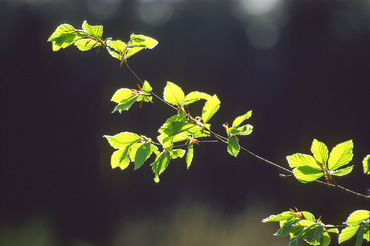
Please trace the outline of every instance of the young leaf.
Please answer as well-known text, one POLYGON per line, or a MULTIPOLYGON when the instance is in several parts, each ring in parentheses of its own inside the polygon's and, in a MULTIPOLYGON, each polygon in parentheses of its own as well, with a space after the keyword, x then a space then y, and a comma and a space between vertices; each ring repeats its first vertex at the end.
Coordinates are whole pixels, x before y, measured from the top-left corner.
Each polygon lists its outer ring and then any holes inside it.
POLYGON ((331 239, 330 235, 328 234, 330 233, 324 232, 322 237, 321 239, 320 246, 326 246, 330 245, 331 239))
POLYGON ((123 54, 125 53, 127 46, 123 41, 119 40, 111 41, 113 40, 107 40, 106 43, 108 47, 108 51, 110 55, 120 60, 123 58, 123 54))
POLYGON ((190 144, 188 147, 188 149, 186 157, 186 161, 187 169, 189 169, 194 155, 194 148, 193 144, 190 144))
POLYGON ((150 93, 152 91, 152 87, 150 86, 149 82, 145 80, 141 91, 146 94, 150 93))
POLYGON ((338 239, 338 243, 340 244, 348 240, 354 236, 360 227, 360 225, 356 225, 354 226, 349 226, 343 229, 339 235, 338 239))
POLYGON ((286 212, 281 213, 277 215, 272 215, 267 218, 263 219, 262 222, 277 222, 285 220, 290 220, 288 219, 294 218, 294 214, 290 211, 286 211, 286 212))
POLYGON ((352 139, 348 141, 344 142, 337 145, 332 149, 328 162, 328 166, 330 170, 333 170, 341 167, 347 164, 352 160, 353 156, 352 150, 353 148, 353 144, 352 139))
POLYGON ((193 91, 186 95, 185 99, 184 97, 183 105, 189 105, 197 101, 202 99, 207 100, 211 97, 211 96, 205 93, 196 91, 193 91))
POLYGON ((171 158, 170 156, 170 152, 169 151, 165 151, 157 155, 155 162, 152 165, 153 173, 154 171, 155 175, 154 181, 157 183, 159 182, 159 176, 167 167, 169 163, 171 158))
POLYGON ((87 35, 88 34, 82 32, 78 32, 74 27, 68 24, 63 24, 59 26, 58 26, 54 33, 49 37, 48 42, 52 42, 52 49, 53 51, 57 51, 62 48, 65 48, 71 45, 80 39, 86 37, 87 35))
POLYGON ((78 49, 82 51, 86 51, 99 46, 99 42, 98 42, 94 40, 89 38, 84 38, 86 39, 81 39, 76 42, 75 41, 75 45, 78 49))
POLYGON ((368 210, 357 210, 350 214, 345 223, 348 225, 356 225, 360 224, 364 221, 370 219, 370 211, 368 210))
POLYGON ((129 148, 125 148, 127 149, 121 149, 117 150, 112 154, 111 159, 111 165, 112 169, 113 169, 119 166, 121 169, 122 170, 123 170, 128 166, 130 161, 128 157, 129 152, 129 148))
POLYGON ((363 161, 363 167, 364 173, 369 175, 370 173, 370 154, 366 156, 363 161))
POLYGON ((149 158, 150 154, 150 148, 151 144, 149 143, 145 143, 141 145, 140 146, 136 151, 134 161, 134 166, 135 164, 134 170, 135 170, 141 167, 145 161, 145 160, 149 158))
POLYGON ((298 167, 293 170, 293 173, 296 178, 300 181, 304 183, 312 182, 313 181, 324 176, 324 173, 320 170, 313 168, 309 166, 301 166, 303 167, 298 167))
POLYGON ((311 151, 313 154, 315 158, 318 162, 322 164, 326 164, 328 157, 328 150, 327 146, 323 143, 315 139, 314 139, 311 147, 311 151))
POLYGON ((232 126, 234 128, 240 127, 238 126, 246 120, 249 119, 252 115, 252 110, 249 111, 246 114, 239 116, 233 121, 232 126))
POLYGON ((228 128, 228 132, 231 133, 235 135, 248 135, 252 133, 253 127, 253 126, 248 124, 237 128, 236 129, 232 127, 228 128))
POLYGON ((368 220, 361 226, 356 239, 356 246, 361 246, 364 239, 368 241, 369 243, 370 239, 370 221, 368 220))
POLYGON ((111 101, 118 103, 123 103, 121 102, 126 101, 133 98, 133 93, 131 89, 129 89, 123 88, 125 89, 121 89, 117 90, 111 99, 111 101))
POLYGON ((176 150, 171 150, 170 153, 171 159, 182 158, 184 156, 185 152, 185 150, 179 149, 174 149, 176 150))
POLYGON ((229 154, 233 155, 235 158, 238 154, 240 149, 240 147, 238 142, 234 137, 230 136, 228 138, 228 145, 227 147, 229 154))
POLYGON ((349 166, 345 168, 339 169, 336 170, 331 173, 331 175, 339 176, 343 176, 351 172, 354 166, 352 165, 353 166, 349 166))
POLYGON ((158 43, 158 41, 154 39, 147 36, 142 35, 132 34, 130 38, 130 40, 128 44, 128 50, 126 54, 126 58, 128 58, 132 56, 143 49, 151 49, 155 47, 158 43))
POLYGON ((323 169, 320 166, 312 156, 304 154, 297 153, 286 157, 290 167, 294 168, 295 167, 299 167, 308 166, 315 169, 319 170, 323 169))
POLYGON ((120 113, 124 110, 126 111, 129 110, 130 107, 137 101, 137 97, 136 96, 132 96, 132 98, 130 98, 127 100, 123 100, 122 103, 118 104, 114 109, 112 112, 113 113, 117 111, 120 113))
POLYGON ((112 136, 104 135, 105 139, 106 137, 108 141, 113 148, 118 149, 124 149, 138 142, 141 138, 140 136, 134 133, 128 132, 123 132, 112 136))
POLYGON ((103 26, 101 25, 89 25, 86 20, 85 20, 82 25, 83 30, 84 30, 92 36, 98 39, 99 40, 101 39, 103 32, 103 26))
POLYGON ((174 105, 181 105, 185 98, 184 92, 183 91, 180 87, 175 84, 171 82, 167 82, 167 84, 164 90, 164 100, 174 105))
POLYGON ((207 123, 211 118, 218 110, 220 106, 220 101, 217 96, 218 95, 214 95, 209 99, 207 100, 203 108, 202 113, 202 118, 204 123, 207 123))
POLYGON ((301 213, 302 213, 305 219, 312 222, 316 222, 315 216, 311 213, 306 211, 302 211, 301 213))

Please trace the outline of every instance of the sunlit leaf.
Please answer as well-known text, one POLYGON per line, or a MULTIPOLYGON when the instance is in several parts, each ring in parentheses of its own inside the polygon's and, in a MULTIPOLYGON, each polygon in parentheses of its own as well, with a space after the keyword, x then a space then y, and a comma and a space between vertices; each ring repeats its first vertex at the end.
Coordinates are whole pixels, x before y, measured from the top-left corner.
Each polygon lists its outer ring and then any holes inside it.
POLYGON ((84 51, 91 50, 89 49, 95 48, 99 46, 99 43, 97 41, 88 38, 82 39, 81 39, 74 43, 79 50, 84 51))
POLYGON ((147 36, 141 35, 132 34, 127 48, 126 58, 128 58, 132 56, 137 53, 143 49, 151 49, 155 47, 158 43, 156 40, 147 36))
POLYGON ((337 145, 333 148, 330 154, 328 162, 328 166, 330 170, 333 170, 341 167, 347 164, 352 160, 353 156, 352 150, 353 148, 353 144, 352 139, 348 141, 344 142, 337 145))
POLYGON ((137 97, 135 96, 131 96, 133 97, 129 99, 124 101, 124 102, 117 105, 112 112, 113 113, 117 111, 121 113, 122 111, 126 111, 129 110, 130 107, 137 101, 137 97))
POLYGON ((231 133, 235 135, 249 135, 251 132, 252 134, 253 126, 248 124, 246 125, 244 125, 237 128, 236 129, 232 127, 228 128, 228 132, 231 133))
POLYGON ((238 142, 234 137, 230 136, 228 138, 228 144, 227 149, 229 153, 230 154, 234 156, 235 158, 238 154, 240 149, 240 146, 238 142))
POLYGON ((171 159, 182 158, 184 156, 185 152, 185 150, 179 149, 174 149, 176 150, 172 150, 170 151, 171 159))
POLYGON ((320 170, 307 166, 302 166, 294 169, 293 172, 294 176, 300 181, 304 183, 312 182, 313 181, 324 176, 324 173, 320 170))
POLYGON ((54 33, 49 37, 48 41, 53 43, 52 44, 52 49, 53 51, 57 51, 62 48, 65 48, 73 44, 80 39, 84 38, 88 35, 87 34, 82 32, 77 31, 74 27, 68 24, 63 24, 59 26, 58 26, 54 33))
POLYGON ((125 100, 128 100, 133 98, 133 93, 131 89, 129 89, 123 88, 125 89, 121 89, 117 90, 111 99, 111 101, 118 103, 120 103, 125 100))
POLYGON ((362 163, 363 163, 363 169, 365 174, 370 174, 370 154, 368 155, 364 158, 364 159, 362 163))
POLYGON ((277 215, 272 215, 267 218, 263 219, 262 222, 276 222, 284 220, 288 220, 294 217, 294 215, 291 211, 287 211, 282 213, 281 213, 277 215))
POLYGON ((190 144, 188 147, 188 149, 186 157, 186 161, 187 169, 189 169, 193 159, 194 153, 194 148, 193 144, 190 144))
POLYGON ((350 214, 345 223, 349 225, 357 225, 368 219, 370 219, 370 211, 368 210, 357 210, 350 214))
POLYGON ((106 137, 108 141, 113 148, 118 149, 124 149, 134 144, 140 140, 141 138, 140 136, 134 133, 130 132, 123 132, 112 136, 104 135, 105 139, 106 137))
POLYGON ((284 221, 280 221, 280 226, 281 228, 273 235, 278 236, 287 236, 291 233, 292 227, 295 223, 296 224, 299 219, 295 217, 292 217, 291 219, 284 221))
POLYGON ((166 169, 169 164, 171 157, 170 158, 170 153, 169 151, 165 151, 157 155, 155 162, 152 164, 152 168, 155 175, 154 180, 157 184, 159 181, 159 175, 166 169))
POLYGON ((302 154, 298 153, 288 156, 287 155, 287 159, 290 167, 298 167, 309 166, 312 168, 319 170, 323 169, 322 168, 312 156, 306 154, 302 154))
POLYGON ((93 36, 99 40, 101 39, 103 32, 103 26, 101 25, 89 25, 86 20, 85 20, 82 25, 82 28, 92 36, 93 36))
POLYGON ((181 105, 185 98, 185 95, 183 91, 180 87, 175 84, 171 82, 167 82, 167 84, 164 90, 164 100, 174 105, 181 105))
POLYGON ((305 211, 300 212, 302 213, 305 219, 312 222, 316 222, 316 218, 315 217, 312 213, 305 211))
POLYGON ((111 159, 111 165, 112 169, 119 167, 123 170, 128 166, 130 161, 128 157, 129 152, 129 148, 125 148, 127 149, 121 149, 117 150, 112 154, 111 159))
POLYGON ((141 91, 146 94, 150 93, 152 91, 152 87, 150 86, 149 82, 145 80, 141 91))
POLYGON ((197 101, 202 99, 207 100, 211 97, 211 96, 205 93, 196 91, 193 91, 186 95, 184 99, 182 104, 185 105, 189 105, 197 101))
POLYGON ((209 99, 207 100, 203 108, 202 113, 202 118, 204 123, 207 123, 212 117, 219 109, 220 105, 220 101, 217 96, 218 95, 214 95, 209 99))
POLYGON ((123 55, 126 50, 126 45, 123 41, 119 40, 111 41, 113 40, 109 40, 107 41, 106 41, 108 48, 109 49, 107 49, 110 55, 120 60, 121 60, 123 55))
POLYGON ((345 168, 339 169, 336 170, 331 173, 331 175, 339 176, 343 176, 351 172, 354 166, 352 165, 353 166, 349 166, 345 168))
POLYGON ((326 163, 328 159, 328 150, 327 146, 323 143, 315 139, 314 139, 311 147, 311 151, 313 154, 315 158, 318 162, 322 164, 326 164, 326 163))
POLYGON ((252 115, 252 110, 248 111, 246 114, 239 116, 233 121, 232 126, 234 128, 236 128, 246 120, 250 118, 252 115))
POLYGON ((343 229, 339 235, 338 240, 339 244, 340 244, 348 240, 354 236, 360 227, 360 225, 356 225, 354 226, 349 226, 343 229))

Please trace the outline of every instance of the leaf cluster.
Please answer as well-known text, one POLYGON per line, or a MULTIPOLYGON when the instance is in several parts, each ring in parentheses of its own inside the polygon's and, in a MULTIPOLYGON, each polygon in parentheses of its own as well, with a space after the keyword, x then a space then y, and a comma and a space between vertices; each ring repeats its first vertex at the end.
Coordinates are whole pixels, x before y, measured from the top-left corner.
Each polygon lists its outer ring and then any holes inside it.
MULTIPOLYGON (((277 236, 289 236, 291 240, 288 246, 296 246, 301 238, 310 245, 316 245, 325 246, 329 245, 332 239, 329 234, 339 234, 337 226, 325 224, 321 221, 321 217, 317 220, 312 213, 305 211, 298 211, 298 209, 294 210, 290 209, 290 211, 286 211, 276 215, 272 215, 262 220, 262 222, 279 222, 280 228, 274 235, 277 236)), ((364 210, 357 210, 350 215, 345 223, 347 227, 344 228, 340 233, 338 239, 339 244, 350 239, 357 233, 356 246, 360 246, 365 238, 365 240, 369 241, 369 221, 370 211, 364 210)))

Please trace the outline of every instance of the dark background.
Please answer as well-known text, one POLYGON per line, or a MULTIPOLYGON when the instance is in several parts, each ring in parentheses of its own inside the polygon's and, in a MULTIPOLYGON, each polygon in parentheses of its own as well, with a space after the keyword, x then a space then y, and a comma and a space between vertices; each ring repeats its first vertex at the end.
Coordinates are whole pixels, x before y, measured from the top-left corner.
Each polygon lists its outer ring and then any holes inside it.
MULTIPOLYGON (((153 183, 153 174, 148 164, 134 172, 132 166, 124 171, 110 169, 110 156, 113 151, 102 135, 113 135, 122 131, 132 131, 155 138, 156 132, 166 118, 174 114, 172 110, 159 102, 144 105, 140 110, 137 104, 129 112, 110 114, 115 105, 109 101, 115 90, 123 87, 134 88, 137 82, 127 71, 119 67, 119 61, 102 51, 98 55, 93 51, 83 53, 72 47, 53 53, 47 39, 59 24, 68 23, 79 28, 85 19, 91 24, 103 24, 104 36, 127 40, 131 33, 141 33, 159 40, 159 45, 155 49, 141 52, 128 61, 141 78, 149 81, 160 96, 167 80, 174 82, 183 88, 186 93, 196 90, 218 95, 221 101, 221 108, 211 121, 216 132, 223 133, 222 124, 252 109, 253 115, 249 122, 255 127, 252 135, 239 139, 242 145, 265 158, 288 167, 285 157, 296 152, 309 153, 313 138, 326 143, 330 149, 339 143, 350 139, 354 141, 354 169, 350 176, 335 179, 342 185, 365 194, 369 186, 368 177, 362 174, 362 160, 369 151, 369 91, 369 43, 369 1, 243 1, 206 1, 185 0, 169 1, 150 1, 106 0, 74 1, 30 0, 4 1, 0 3, 1 57, 1 130, 0 209, 1 215, 0 242, 8 245, 136 245, 128 239, 118 239, 122 234, 120 228, 132 228, 138 220, 144 224, 138 230, 139 238, 151 237, 148 245, 165 245, 162 239, 171 233, 168 227, 161 227, 174 219, 179 206, 190 207, 188 212, 204 206, 207 214, 220 215, 222 224, 228 218, 239 218, 256 208, 265 208, 260 216, 247 221, 263 229, 272 227, 259 222, 265 217, 295 207, 323 216, 324 223, 341 224, 354 209, 368 209, 369 202, 319 184, 303 185, 292 178, 280 179, 278 170, 243 153, 236 159, 227 154, 225 144, 202 144, 195 149, 195 157, 190 170, 186 170, 185 161, 175 160, 162 175, 160 184, 153 183), (29 235, 41 235, 45 240, 32 244, 29 235)), ((288 241, 271 236, 279 225, 275 224, 269 232, 262 231, 260 237, 287 245, 288 241)), ((200 104, 192 110, 200 111, 200 104)), ((228 240, 228 245, 239 245, 228 240)))

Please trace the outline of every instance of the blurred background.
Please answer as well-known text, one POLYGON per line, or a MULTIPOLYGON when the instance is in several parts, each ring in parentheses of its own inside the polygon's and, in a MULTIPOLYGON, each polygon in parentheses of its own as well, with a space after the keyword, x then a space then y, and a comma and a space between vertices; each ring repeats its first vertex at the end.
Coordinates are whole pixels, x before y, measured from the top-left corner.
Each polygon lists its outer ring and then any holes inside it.
MULTIPOLYGON (((365 194, 369 187, 368 177, 362 174, 361 160, 370 152, 369 133, 369 95, 370 9, 368 0, 294 0, 85 0, 0 0, 1 104, 0 237, 0 245, 70 245, 74 246, 129 245, 288 245, 288 238, 279 238, 272 235, 278 228, 278 224, 261 224, 263 218, 294 208, 311 211, 325 223, 340 225, 354 209, 368 209, 369 202, 319 184, 302 185, 293 178, 280 178, 278 170, 245 154, 232 158, 223 144, 202 144, 195 147, 195 156, 191 168, 186 170, 185 160, 174 160, 162 175, 160 184, 153 183, 153 174, 148 164, 134 172, 132 165, 124 171, 110 168, 110 156, 113 150, 102 136, 127 131, 137 132, 154 138, 163 121, 175 112, 159 102, 133 107, 129 112, 110 114, 115 105, 109 101, 115 90, 123 87, 136 88, 136 80, 105 52, 80 52, 74 46, 53 53, 47 40, 59 24, 68 23, 79 28, 85 19, 91 24, 103 24, 105 37, 127 40, 132 32, 151 36, 160 42, 155 49, 141 52, 128 61, 141 78, 149 81, 160 96, 167 81, 175 82, 187 93, 196 90, 219 95, 222 109, 212 119, 213 131, 223 133, 222 124, 252 109, 254 114, 248 122, 254 126, 253 134, 239 139, 242 145, 265 158, 288 167, 285 156, 298 152, 310 154, 311 141, 315 138, 326 143, 330 149, 339 143, 350 139, 354 141, 354 170, 349 176, 335 179, 341 185, 365 194)), ((194 115, 202 108, 194 106, 194 115)))

